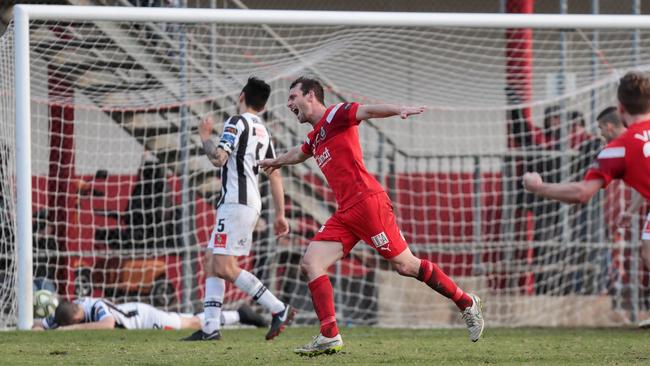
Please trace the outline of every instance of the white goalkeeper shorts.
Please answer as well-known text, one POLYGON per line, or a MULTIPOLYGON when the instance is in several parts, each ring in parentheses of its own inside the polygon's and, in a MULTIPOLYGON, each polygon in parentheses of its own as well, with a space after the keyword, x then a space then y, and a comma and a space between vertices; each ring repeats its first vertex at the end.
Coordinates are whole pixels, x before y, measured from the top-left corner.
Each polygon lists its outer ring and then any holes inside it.
POLYGON ((650 240, 650 213, 648 213, 646 219, 644 226, 643 225, 642 237, 641 239, 645 241, 646 240, 650 240))
POLYGON ((167 312, 156 308, 147 304, 135 302, 116 305, 116 309, 109 309, 116 319, 116 323, 120 326, 127 329, 155 329, 174 330, 181 329, 181 318, 179 314, 174 312, 167 312))
POLYGON ((249 254, 252 243, 252 235, 259 216, 258 211, 246 205, 227 203, 220 206, 217 210, 216 224, 212 232, 208 246, 215 254, 234 256, 245 256, 249 254))

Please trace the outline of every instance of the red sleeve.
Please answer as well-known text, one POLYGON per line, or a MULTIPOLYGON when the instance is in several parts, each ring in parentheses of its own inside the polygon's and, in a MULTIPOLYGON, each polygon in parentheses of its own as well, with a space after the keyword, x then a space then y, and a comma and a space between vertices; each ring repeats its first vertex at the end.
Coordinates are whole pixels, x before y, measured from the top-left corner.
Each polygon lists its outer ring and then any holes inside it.
POLYGON ((349 103, 344 106, 344 110, 347 109, 348 111, 347 116, 347 120, 349 125, 359 125, 361 121, 357 120, 356 116, 359 105, 358 103, 349 103))
POLYGON ((301 148, 302 151, 305 155, 312 156, 311 145, 310 147, 309 139, 307 139, 302 143, 301 148))
POLYGON ((598 155, 594 163, 586 173, 584 180, 602 179, 605 183, 603 188, 607 186, 613 179, 618 179, 622 178, 625 172, 625 147, 621 145, 618 140, 614 140, 603 149, 598 155))
POLYGON ((599 179, 603 180, 605 182, 602 188, 606 188, 613 179, 612 177, 596 169, 591 168, 593 169, 589 169, 585 175, 584 179, 585 181, 599 179))

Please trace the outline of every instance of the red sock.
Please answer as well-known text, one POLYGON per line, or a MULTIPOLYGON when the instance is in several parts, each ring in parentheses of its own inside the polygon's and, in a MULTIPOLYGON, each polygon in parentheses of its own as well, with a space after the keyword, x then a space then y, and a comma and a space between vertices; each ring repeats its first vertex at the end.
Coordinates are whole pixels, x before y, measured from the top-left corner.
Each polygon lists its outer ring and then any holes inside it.
POLYGON ((333 290, 329 277, 327 275, 323 275, 308 283, 308 286, 311 293, 313 305, 321 326, 321 334, 326 337, 330 338, 334 337, 339 333, 336 322, 334 303, 333 290))
POLYGON ((455 302, 456 306, 462 311, 468 307, 472 306, 473 300, 461 289, 435 264, 425 259, 421 259, 419 273, 417 278, 439 293, 455 302))

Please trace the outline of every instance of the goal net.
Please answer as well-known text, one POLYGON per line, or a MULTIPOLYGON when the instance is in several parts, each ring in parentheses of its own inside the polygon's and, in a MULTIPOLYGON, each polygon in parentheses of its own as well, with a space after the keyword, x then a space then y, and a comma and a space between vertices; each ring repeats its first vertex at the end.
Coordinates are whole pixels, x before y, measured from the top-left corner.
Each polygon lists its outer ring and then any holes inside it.
MULTIPOLYGON (((217 139, 225 118, 236 113, 235 105, 244 82, 251 74, 266 79, 274 88, 264 116, 278 153, 301 143, 308 131, 285 106, 289 83, 300 75, 317 76, 326 86, 326 102, 390 103, 427 106, 427 113, 405 121, 398 118, 366 121, 358 128, 366 165, 390 194, 401 230, 415 255, 434 261, 466 290, 478 293, 486 304, 485 317, 492 326, 551 325, 623 325, 648 308, 648 271, 639 260, 639 215, 624 232, 616 227, 616 216, 629 205, 630 191, 614 183, 587 205, 566 206, 535 198, 521 191, 521 175, 528 170, 539 170, 547 181, 580 180, 601 145, 595 116, 604 108, 615 104, 617 79, 628 69, 644 69, 649 60, 647 35, 626 30, 484 28, 227 24, 205 23, 30 20, 30 40, 32 223, 34 288, 51 288, 63 298, 104 297, 116 302, 141 301, 171 310, 201 311, 204 281, 202 257, 215 221, 215 205, 220 195, 219 171, 203 155, 197 129, 199 118, 212 115, 218 122, 213 135, 217 139)), ((314 161, 282 170, 291 235, 277 239, 272 228, 274 214, 267 180, 262 179, 263 210, 256 228, 251 256, 239 259, 242 266, 258 276, 280 299, 300 308, 298 323, 316 323, 305 279, 299 272, 299 260, 311 238, 336 207, 333 195, 314 161)), ((459 326, 460 318, 451 303, 417 281, 400 277, 368 246, 361 243, 330 270, 340 324, 437 327, 459 326)), ((16 323, 16 252, 16 183, 17 161, 15 156, 14 27, 11 23, 1 41, 0 111, 0 304, 3 327, 16 323)), ((229 285, 224 306, 234 308, 250 299, 229 285)))

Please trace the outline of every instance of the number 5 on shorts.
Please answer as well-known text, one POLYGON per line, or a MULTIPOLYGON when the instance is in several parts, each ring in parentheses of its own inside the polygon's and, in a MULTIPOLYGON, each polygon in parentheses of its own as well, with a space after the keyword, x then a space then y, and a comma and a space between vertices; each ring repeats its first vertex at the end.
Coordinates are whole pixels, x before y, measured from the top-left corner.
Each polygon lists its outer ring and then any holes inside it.
POLYGON ((217 222, 217 232, 223 232, 224 230, 224 223, 225 219, 218 219, 217 222))

